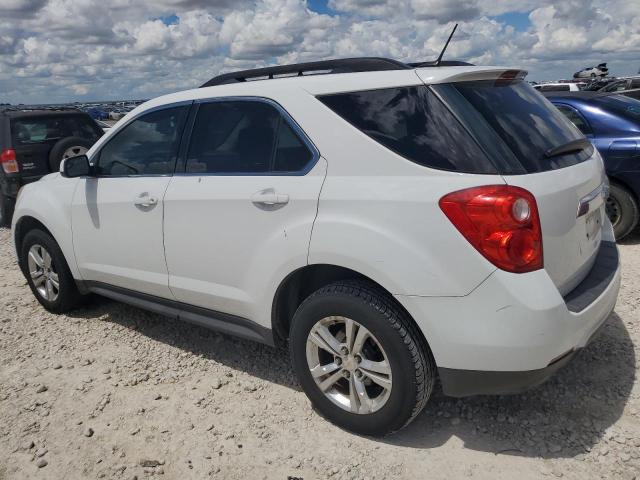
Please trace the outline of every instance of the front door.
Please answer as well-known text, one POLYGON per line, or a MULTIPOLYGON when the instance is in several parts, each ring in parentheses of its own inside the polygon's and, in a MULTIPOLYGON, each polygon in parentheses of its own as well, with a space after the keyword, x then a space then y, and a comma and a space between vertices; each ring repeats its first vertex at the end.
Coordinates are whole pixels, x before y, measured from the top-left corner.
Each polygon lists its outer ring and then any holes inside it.
POLYGON ((193 305, 258 321, 271 313, 269 303, 276 285, 289 271, 306 264, 312 225, 315 218, 320 191, 326 170, 325 162, 305 136, 281 108, 268 101, 234 99, 199 104, 185 163, 185 171, 172 179, 165 198, 165 243, 170 287, 177 300, 193 305))
POLYGON ((96 176, 81 179, 75 192, 72 207, 72 224, 75 256, 83 279, 171 299, 163 243, 163 198, 175 167, 179 144, 188 109, 186 105, 148 112, 131 122, 106 141, 92 158, 96 176))

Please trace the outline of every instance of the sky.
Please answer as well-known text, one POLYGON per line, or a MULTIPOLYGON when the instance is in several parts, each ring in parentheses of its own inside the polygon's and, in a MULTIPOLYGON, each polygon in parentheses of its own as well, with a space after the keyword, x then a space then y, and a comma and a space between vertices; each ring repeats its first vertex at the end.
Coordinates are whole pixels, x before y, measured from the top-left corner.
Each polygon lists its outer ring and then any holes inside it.
POLYGON ((455 22, 460 24, 445 57, 483 65, 501 65, 529 70, 528 80, 570 79, 577 70, 606 61, 613 75, 637 74, 640 68, 640 0, 392 0, 0 0, 0 103, 50 103, 120 99, 146 99, 166 93, 196 87, 217 74, 247 68, 304 61, 361 56, 383 56, 405 61, 424 61, 436 58, 455 22))

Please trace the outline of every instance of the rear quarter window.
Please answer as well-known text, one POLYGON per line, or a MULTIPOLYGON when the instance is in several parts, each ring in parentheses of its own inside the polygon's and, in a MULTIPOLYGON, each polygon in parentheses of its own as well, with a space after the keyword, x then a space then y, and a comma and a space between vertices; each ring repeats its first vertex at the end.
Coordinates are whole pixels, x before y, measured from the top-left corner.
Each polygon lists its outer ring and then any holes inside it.
POLYGON ((467 131, 440 99, 427 86, 413 86, 326 95, 318 96, 319 100, 341 117, 384 147, 417 164, 436 169, 461 172, 489 174, 496 173, 496 168, 467 131))

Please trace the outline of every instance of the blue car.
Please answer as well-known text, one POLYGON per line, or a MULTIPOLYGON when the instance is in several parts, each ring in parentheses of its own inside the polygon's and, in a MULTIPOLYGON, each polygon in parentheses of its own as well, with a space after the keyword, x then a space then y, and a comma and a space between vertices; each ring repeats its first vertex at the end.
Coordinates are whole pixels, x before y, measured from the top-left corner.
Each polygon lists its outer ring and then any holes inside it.
POLYGON ((606 171, 610 181, 610 195, 606 204, 606 211, 614 227, 616 238, 620 240, 631 232, 638 226, 640 197, 640 101, 617 94, 605 94, 598 92, 550 92, 546 96, 566 117, 574 123, 599 151, 604 161, 606 171))

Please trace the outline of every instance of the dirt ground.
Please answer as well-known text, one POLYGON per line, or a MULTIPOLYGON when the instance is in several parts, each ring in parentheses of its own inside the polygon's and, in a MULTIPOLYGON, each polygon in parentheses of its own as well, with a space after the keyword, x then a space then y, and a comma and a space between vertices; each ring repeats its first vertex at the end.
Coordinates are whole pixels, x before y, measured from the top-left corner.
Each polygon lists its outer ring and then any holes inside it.
POLYGON ((383 439, 359 437, 336 428, 315 413, 294 379, 286 353, 256 344, 227 337, 100 298, 90 306, 66 316, 50 315, 34 299, 16 265, 8 230, 0 229, 0 480, 28 478, 56 479, 133 478, 183 479, 220 478, 224 479, 297 478, 366 479, 407 478, 453 479, 468 477, 497 479, 586 478, 640 479, 640 387, 637 379, 640 338, 640 232, 620 246, 623 265, 623 285, 617 306, 600 337, 546 384, 522 395, 451 399, 436 391, 423 413, 405 430, 383 439))

